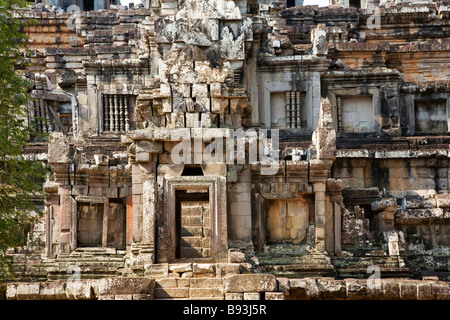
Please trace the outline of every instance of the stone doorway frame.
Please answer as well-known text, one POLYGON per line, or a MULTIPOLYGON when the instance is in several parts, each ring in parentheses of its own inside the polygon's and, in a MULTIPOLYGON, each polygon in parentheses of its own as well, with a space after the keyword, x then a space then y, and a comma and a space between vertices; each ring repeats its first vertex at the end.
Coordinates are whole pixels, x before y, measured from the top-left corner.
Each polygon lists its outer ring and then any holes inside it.
POLYGON ((226 182, 224 177, 216 176, 185 176, 181 177, 172 177, 164 179, 164 212, 167 223, 168 235, 168 242, 167 255, 169 263, 175 261, 176 238, 176 190, 203 190, 208 189, 209 193, 211 231, 210 250, 211 254, 209 258, 197 258, 201 261, 205 260, 218 262, 223 260, 225 261, 227 257, 228 240, 227 229, 227 213, 226 190, 226 182))
MULTIPOLYGON (((86 246, 80 246, 78 242, 78 232, 79 214, 78 210, 80 205, 86 204, 93 205, 91 204, 99 205, 103 205, 102 220, 102 242, 100 248, 111 248, 118 249, 108 245, 108 224, 109 220, 108 216, 110 208, 110 198, 91 196, 77 196, 75 197, 71 197, 72 214, 71 215, 72 222, 71 239, 71 248, 70 253, 78 248, 86 248, 86 246)), ((124 207, 124 223, 126 226, 126 212, 124 207)), ((126 237, 126 232, 124 229, 124 237, 126 237)))

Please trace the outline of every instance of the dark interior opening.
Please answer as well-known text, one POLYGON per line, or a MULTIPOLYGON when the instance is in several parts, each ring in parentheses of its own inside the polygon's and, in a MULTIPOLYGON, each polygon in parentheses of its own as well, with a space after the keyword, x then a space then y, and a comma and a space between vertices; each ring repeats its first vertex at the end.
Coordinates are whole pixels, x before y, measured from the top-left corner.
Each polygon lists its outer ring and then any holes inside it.
POLYGON ((85 11, 89 11, 94 10, 94 1, 92 0, 83 0, 83 10, 85 11))
POLYGON ((360 8, 360 0, 350 0, 349 3, 349 7, 354 8, 360 8))
POLYGON ((286 2, 286 6, 287 8, 294 7, 295 5, 295 0, 287 0, 286 2))
POLYGON ((185 165, 181 176, 204 176, 203 171, 200 165, 185 165))

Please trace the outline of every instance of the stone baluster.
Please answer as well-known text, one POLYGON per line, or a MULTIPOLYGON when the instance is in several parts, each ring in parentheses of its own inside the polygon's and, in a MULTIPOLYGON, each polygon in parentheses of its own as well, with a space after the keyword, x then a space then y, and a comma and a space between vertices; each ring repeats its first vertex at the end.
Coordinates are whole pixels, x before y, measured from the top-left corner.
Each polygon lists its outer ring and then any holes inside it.
POLYGON ((337 106, 338 120, 338 131, 342 131, 342 106, 341 97, 337 96, 336 99, 337 106))
POLYGON ((47 124, 48 126, 47 119, 47 115, 45 106, 45 102, 44 100, 40 100, 41 108, 42 120, 42 124, 43 132, 48 132, 48 131, 47 124))
POLYGON ((39 104, 39 100, 36 100, 34 103, 34 121, 36 126, 36 130, 39 131, 41 131, 40 124, 41 126, 39 118, 40 117, 39 104))
POLYGON ((120 131, 119 122, 119 109, 118 96, 117 94, 112 96, 114 96, 114 110, 115 122, 115 126, 114 131, 120 131))
POLYGON ((296 103, 295 105, 296 96, 294 90, 292 93, 291 91, 291 118, 292 128, 297 128, 297 122, 296 109, 296 103))
POLYGON ((114 113, 114 104, 113 97, 112 95, 108 95, 109 99, 109 111, 110 117, 109 115, 110 121, 110 126, 109 130, 111 131, 115 131, 114 113))
POLYGON ((107 95, 103 95, 103 106, 104 124, 104 131, 109 131, 110 129, 109 114, 110 110, 108 101, 108 97, 107 95))
POLYGON ((301 128, 301 111, 300 96, 300 92, 298 91, 295 92, 296 98, 296 102, 297 120, 297 128, 301 128))
POLYGON ((124 95, 118 95, 119 105, 119 112, 120 112, 119 116, 120 122, 120 130, 118 131, 124 131, 125 124, 124 115, 124 104, 123 99, 124 101, 125 97, 124 95))
POLYGON ((38 129, 41 133, 42 132, 44 131, 43 122, 43 114, 41 104, 42 100, 40 99, 39 98, 36 102, 37 118, 36 120, 38 124, 38 129))
POLYGON ((52 125, 50 116, 48 102, 44 100, 43 99, 44 105, 45 115, 46 123, 46 127, 48 133, 52 132, 52 125))
POLYGON ((128 131, 129 129, 129 123, 128 106, 128 96, 124 96, 124 110, 125 126, 125 131, 128 131))
POLYGON ((286 124, 287 128, 291 128, 292 123, 291 120, 291 111, 290 96, 290 92, 286 92, 285 98, 286 112, 286 124))

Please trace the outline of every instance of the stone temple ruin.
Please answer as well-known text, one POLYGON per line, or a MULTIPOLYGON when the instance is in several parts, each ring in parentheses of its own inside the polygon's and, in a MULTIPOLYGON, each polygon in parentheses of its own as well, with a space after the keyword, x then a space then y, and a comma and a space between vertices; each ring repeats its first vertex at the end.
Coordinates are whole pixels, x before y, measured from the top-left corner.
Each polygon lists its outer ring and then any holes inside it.
POLYGON ((7 285, 6 299, 309 299, 450 299, 450 39, 450 1, 331 1, 329 7, 305 6, 297 1, 278 2, 243 0, 155 0, 127 7, 103 1, 79 0, 36 3, 24 14, 38 22, 24 29, 30 37, 30 66, 21 71, 33 83, 28 122, 51 135, 48 143, 32 138, 25 153, 49 165, 49 177, 43 186, 46 196, 39 203, 44 213, 27 248, 12 250, 18 281, 7 285), (276 170, 267 175, 267 160, 248 161, 253 151, 273 157, 276 170), (69 5, 77 5, 82 11, 66 12, 69 5), (221 139, 235 149, 218 148, 221 139), (214 152, 213 158, 204 159, 206 149, 214 152), (237 132, 245 132, 243 140, 234 139, 237 132))

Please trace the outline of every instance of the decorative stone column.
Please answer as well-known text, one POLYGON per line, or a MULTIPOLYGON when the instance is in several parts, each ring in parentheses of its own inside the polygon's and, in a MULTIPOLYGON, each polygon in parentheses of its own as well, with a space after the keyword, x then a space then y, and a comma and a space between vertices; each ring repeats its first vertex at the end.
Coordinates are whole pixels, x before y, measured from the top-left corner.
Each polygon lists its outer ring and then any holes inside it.
POLYGON ((327 191, 327 195, 331 203, 331 212, 327 212, 327 217, 332 226, 327 226, 328 233, 326 239, 326 248, 327 252, 332 252, 335 254, 339 254, 341 251, 341 237, 342 229, 341 231, 342 217, 342 209, 344 206, 343 202, 342 189, 342 182, 340 179, 336 179, 328 178, 326 184, 327 191))
POLYGON ((138 212, 138 216, 142 215, 141 226, 137 225, 137 233, 141 232, 138 236, 139 241, 133 245, 133 251, 138 253, 138 260, 139 264, 151 264, 155 263, 155 234, 156 212, 156 155, 162 152, 162 142, 156 141, 138 140, 136 143, 136 161, 139 169, 136 173, 136 177, 132 177, 137 179, 133 183, 142 184, 142 189, 140 193, 136 193, 135 198, 140 198, 142 202, 138 208, 142 208, 142 212, 138 212))
MULTIPOLYGON (((52 239, 59 244, 59 251, 51 253, 57 255, 61 253, 68 254, 76 247, 76 226, 73 222, 74 217, 73 212, 77 208, 71 195, 71 190, 69 168, 71 160, 69 156, 70 152, 69 139, 60 132, 53 132, 48 145, 48 162, 52 167, 56 183, 53 187, 58 189, 53 190, 55 200, 52 204, 52 209, 49 208, 53 214, 59 216, 59 239, 52 239)), ((54 237, 58 237, 56 234, 54 237)), ((76 210, 75 217, 76 219, 76 210)))
MULTIPOLYGON (((318 251, 325 251, 326 215, 326 196, 327 184, 326 184, 333 161, 336 159, 336 133, 333 126, 332 108, 327 98, 321 98, 320 110, 317 128, 313 133, 311 149, 315 154, 315 159, 309 160, 309 180, 312 184, 315 195, 315 246, 318 251)), ((332 223, 330 220, 328 223, 332 223)))
POLYGON ((155 231, 156 209, 155 211, 156 203, 156 177, 154 173, 150 173, 147 177, 143 182, 143 191, 142 198, 143 206, 142 233, 143 231, 140 253, 141 258, 145 260, 150 263, 155 263, 155 231))
POLYGON ((317 250, 321 251, 325 251, 325 216, 326 212, 325 201, 325 196, 326 186, 325 182, 313 182, 313 188, 315 195, 315 245, 317 250))

